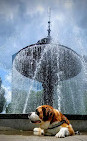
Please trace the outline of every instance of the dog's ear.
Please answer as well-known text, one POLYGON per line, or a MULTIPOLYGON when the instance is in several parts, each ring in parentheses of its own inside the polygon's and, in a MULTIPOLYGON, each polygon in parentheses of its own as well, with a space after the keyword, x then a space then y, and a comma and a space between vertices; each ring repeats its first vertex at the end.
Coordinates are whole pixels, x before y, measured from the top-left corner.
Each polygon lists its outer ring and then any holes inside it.
POLYGON ((52 109, 49 107, 42 107, 43 115, 43 121, 45 121, 49 120, 52 116, 52 109))
POLYGON ((46 110, 46 108, 44 107, 42 107, 42 111, 45 112, 46 110))
POLYGON ((44 107, 42 107, 43 115, 43 121, 47 121, 49 118, 49 111, 46 111, 48 110, 44 107))

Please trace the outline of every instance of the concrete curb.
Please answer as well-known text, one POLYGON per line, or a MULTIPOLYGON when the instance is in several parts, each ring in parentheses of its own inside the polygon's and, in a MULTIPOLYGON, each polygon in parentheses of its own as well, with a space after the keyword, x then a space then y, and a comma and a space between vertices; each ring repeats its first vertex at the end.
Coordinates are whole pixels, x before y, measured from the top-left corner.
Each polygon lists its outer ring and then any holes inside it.
MULTIPOLYGON (((14 129, 26 131, 30 131, 34 130, 32 129, 39 126, 36 125, 29 122, 31 121, 28 119, 0 119, 0 130, 6 130, 4 129, 8 130, 12 129, 10 130, 14 129)), ((80 131, 87 131, 87 120, 70 120, 70 122, 76 132, 77 130, 80 131)))

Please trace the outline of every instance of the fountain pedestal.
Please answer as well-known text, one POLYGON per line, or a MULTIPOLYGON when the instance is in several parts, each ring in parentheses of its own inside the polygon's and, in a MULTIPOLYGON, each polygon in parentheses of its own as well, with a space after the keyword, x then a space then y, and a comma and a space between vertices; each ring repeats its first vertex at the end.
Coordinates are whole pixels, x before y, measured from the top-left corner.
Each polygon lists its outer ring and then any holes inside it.
POLYGON ((44 83, 42 84, 43 88, 43 93, 44 91, 43 98, 43 103, 44 105, 48 105, 53 106, 53 100, 54 88, 52 84, 50 83, 46 83, 46 80, 44 85, 44 83))

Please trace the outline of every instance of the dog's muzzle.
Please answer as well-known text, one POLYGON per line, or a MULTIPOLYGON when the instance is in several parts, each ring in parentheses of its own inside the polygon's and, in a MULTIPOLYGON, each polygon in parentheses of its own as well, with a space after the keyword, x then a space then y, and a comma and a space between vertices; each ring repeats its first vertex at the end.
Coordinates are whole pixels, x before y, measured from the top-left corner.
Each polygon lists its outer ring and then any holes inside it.
POLYGON ((29 120, 32 113, 30 112, 28 115, 29 120))

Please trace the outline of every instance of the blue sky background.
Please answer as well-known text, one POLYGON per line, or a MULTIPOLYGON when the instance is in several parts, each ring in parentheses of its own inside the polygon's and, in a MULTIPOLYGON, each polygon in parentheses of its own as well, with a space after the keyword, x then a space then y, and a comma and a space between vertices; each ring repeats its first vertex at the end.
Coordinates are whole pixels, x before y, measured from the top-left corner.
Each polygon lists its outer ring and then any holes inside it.
POLYGON ((62 44, 71 48, 81 55, 87 55, 87 0, 0 0, 0 77, 2 78, 3 82, 3 87, 5 88, 6 92, 6 98, 9 102, 11 99, 11 79, 12 59, 12 55, 14 54, 22 48, 33 43, 35 43, 40 39, 47 36, 47 30, 48 12, 48 7, 51 7, 51 35, 54 39, 59 41, 62 44))

